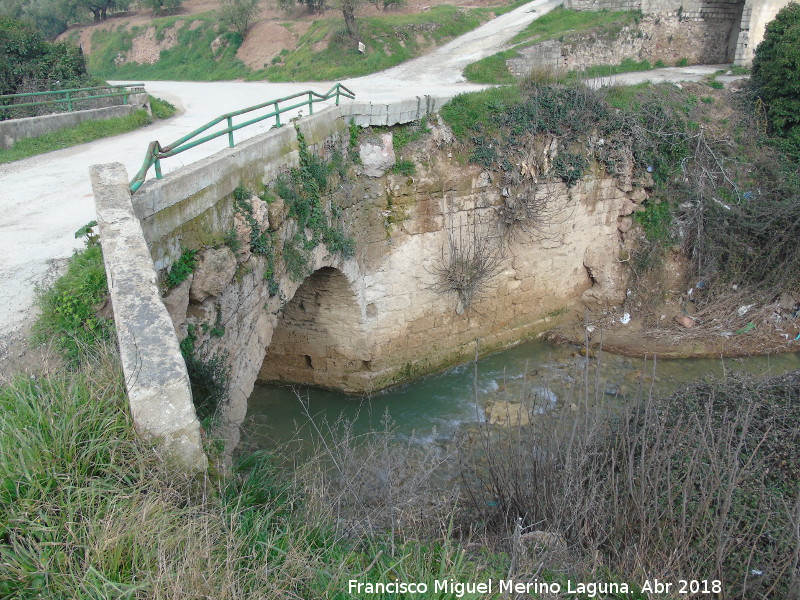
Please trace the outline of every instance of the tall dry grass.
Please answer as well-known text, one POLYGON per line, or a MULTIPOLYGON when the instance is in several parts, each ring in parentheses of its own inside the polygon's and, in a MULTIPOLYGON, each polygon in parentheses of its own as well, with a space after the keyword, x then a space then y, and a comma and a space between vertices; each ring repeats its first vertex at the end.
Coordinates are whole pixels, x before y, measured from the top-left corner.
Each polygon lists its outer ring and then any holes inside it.
POLYGON ((724 599, 796 598, 798 593, 798 562, 800 555, 800 484, 797 459, 800 373, 767 383, 734 380, 696 384, 665 400, 644 391, 632 407, 611 410, 603 400, 597 372, 585 367, 573 399, 579 407, 578 416, 568 411, 545 418, 532 413, 529 426, 482 426, 469 449, 462 454, 463 481, 471 512, 490 528, 510 535, 516 525, 541 541, 534 549, 535 563, 587 573, 612 572, 617 579, 634 582, 655 577, 672 582, 680 579, 721 580, 724 599))

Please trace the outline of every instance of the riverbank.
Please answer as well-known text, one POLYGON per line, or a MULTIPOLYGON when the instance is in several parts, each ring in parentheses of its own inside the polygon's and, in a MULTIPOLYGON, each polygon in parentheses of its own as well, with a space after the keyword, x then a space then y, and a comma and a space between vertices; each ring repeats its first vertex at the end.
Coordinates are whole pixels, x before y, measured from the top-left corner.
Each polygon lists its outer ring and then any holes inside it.
POLYGON ((797 316, 797 304, 789 297, 782 303, 778 301, 757 305, 739 304, 734 307, 728 303, 728 311, 716 305, 688 314, 675 310, 675 305, 666 304, 644 315, 631 314, 624 308, 599 314, 581 310, 573 311, 557 326, 545 333, 544 339, 556 344, 572 344, 606 352, 630 357, 674 359, 739 357, 800 352, 800 320, 797 316))

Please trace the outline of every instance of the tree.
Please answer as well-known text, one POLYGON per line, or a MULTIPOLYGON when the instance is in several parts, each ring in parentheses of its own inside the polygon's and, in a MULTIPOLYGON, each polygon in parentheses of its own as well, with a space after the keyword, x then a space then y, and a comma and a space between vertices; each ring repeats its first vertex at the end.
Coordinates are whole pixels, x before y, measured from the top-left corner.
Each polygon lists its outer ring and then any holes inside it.
POLYGON ((258 14, 258 6, 259 0, 223 0, 219 10, 219 17, 221 22, 225 24, 236 32, 237 32, 243 39, 258 14))
POLYGON ((355 16, 356 10, 365 3, 365 0, 332 0, 332 5, 342 11, 347 31, 351 38, 358 38, 358 25, 355 16))
POLYGON ((142 4, 152 10, 154 14, 176 11, 182 5, 182 0, 143 0, 142 4))
POLYGON ((45 91, 53 87, 62 88, 70 87, 83 81, 87 76, 84 58, 79 48, 65 42, 53 43, 46 42, 33 26, 10 19, 0 17, 0 94, 12 94, 24 91, 45 91))
POLYGON ((75 16, 76 8, 73 0, 10 0, 0 2, 0 16, 31 23, 48 39, 53 39, 66 30, 69 23, 75 16))
POLYGON ((778 13, 775 19, 767 25, 764 39, 756 49, 752 69, 752 80, 760 96, 766 105, 771 125, 779 135, 789 138, 800 151, 800 4, 792 1, 778 13))
POLYGON ((130 6, 130 0, 78 0, 77 4, 79 8, 88 10, 92 13, 95 23, 106 20, 108 13, 116 10, 120 11, 125 10, 130 6))
POLYGON ((311 12, 318 12, 330 8, 341 10, 343 15, 348 35, 354 39, 358 38, 358 25, 355 16, 357 9, 370 0, 278 0, 278 5, 285 10, 289 9, 297 3, 306 5, 311 12))

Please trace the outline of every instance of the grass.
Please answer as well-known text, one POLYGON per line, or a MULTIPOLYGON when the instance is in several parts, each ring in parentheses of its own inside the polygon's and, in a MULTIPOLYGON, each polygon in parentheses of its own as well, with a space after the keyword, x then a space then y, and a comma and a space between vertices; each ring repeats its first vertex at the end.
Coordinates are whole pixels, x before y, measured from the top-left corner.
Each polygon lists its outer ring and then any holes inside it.
POLYGON ((595 36, 603 38, 615 38, 623 28, 638 21, 641 15, 638 11, 577 11, 558 7, 532 22, 510 41, 515 47, 485 58, 468 65, 463 72, 467 80, 475 83, 494 84, 514 83, 514 79, 505 62, 520 55, 519 50, 541 42, 556 39, 567 40, 590 33, 595 36))
POLYGON ((33 329, 35 342, 50 344, 66 358, 69 364, 75 365, 100 342, 112 340, 114 329, 113 322, 108 318, 99 315, 98 311, 108 300, 107 280, 100 245, 93 241, 85 249, 75 252, 71 259, 66 273, 51 288, 41 292, 38 301, 41 313, 33 329))
POLYGON ((558 7, 540 18, 533 21, 510 41, 511 43, 529 45, 549 40, 560 38, 568 34, 572 36, 576 34, 588 32, 610 39, 616 38, 623 27, 637 22, 641 17, 641 13, 637 11, 578 11, 558 7))
MULTIPOLYGON (((447 514, 423 536, 393 531, 384 527, 351 529, 332 512, 353 501, 348 490, 369 483, 371 496, 362 495, 353 507, 363 511, 374 505, 383 512, 383 489, 400 487, 375 484, 382 465, 375 460, 377 445, 347 438, 347 446, 338 443, 330 452, 347 451, 367 460, 339 464, 353 472, 333 474, 323 455, 296 464, 297 472, 279 467, 286 457, 260 452, 243 456, 229 473, 213 472, 194 480, 166 470, 154 451, 138 439, 129 416, 122 375, 115 348, 100 345, 92 360, 84 360, 77 370, 38 378, 19 377, 0 389, 0 597, 27 600, 111 598, 349 598, 349 579, 385 584, 396 580, 428 582, 451 577, 458 581, 501 576, 508 563, 495 559, 496 568, 488 572, 449 535, 447 514)), ((391 443, 379 457, 382 462, 398 455, 398 448, 391 443)), ((456 594, 443 594, 438 598, 456 600, 456 594)), ((371 597, 403 597, 379 594, 371 597)))
POLYGON ((239 35, 219 28, 215 12, 208 12, 187 18, 178 16, 152 19, 156 39, 163 39, 167 29, 176 27, 177 44, 172 48, 161 51, 159 60, 151 64, 128 63, 116 64, 117 57, 130 51, 134 38, 144 33, 145 29, 141 27, 134 27, 130 29, 98 30, 92 36, 93 53, 87 58, 87 66, 91 73, 114 79, 186 80, 207 81, 229 80, 243 77, 250 71, 235 55, 242 41, 239 35), (212 49, 212 44, 218 37, 220 45, 215 55, 212 49), (191 28, 194 22, 200 22, 199 26, 191 28))
POLYGON ((142 27, 94 32, 92 39, 93 53, 87 58, 90 72, 107 78, 128 79, 217 81, 242 78, 280 82, 295 81, 333 80, 370 74, 396 65, 422 54, 434 45, 439 45, 473 29, 492 17, 523 5, 523 0, 499 7, 463 9, 447 5, 436 6, 422 13, 410 15, 384 14, 380 16, 358 18, 360 35, 367 48, 362 55, 345 33, 342 17, 328 17, 315 20, 309 29, 298 41, 296 49, 283 51, 262 69, 253 71, 236 58, 236 52, 243 41, 239 35, 219 28, 214 12, 186 17, 166 17, 153 20, 156 40, 162 39, 167 29, 177 27, 177 46, 161 51, 159 60, 153 64, 115 63, 118 57, 130 51, 134 38, 146 32, 142 27), (212 42, 218 39, 223 43, 215 55, 211 48, 212 42))
POLYGON ((522 91, 516 86, 506 86, 458 96, 443 106, 440 112, 444 120, 451 128, 456 138, 460 140, 466 140, 470 133, 479 130, 486 131, 496 127, 491 117, 492 113, 499 112, 506 104, 516 104, 522 101, 522 91))
POLYGON ((150 95, 148 96, 153 117, 157 119, 166 119, 175 115, 178 109, 168 101, 150 95))
POLYGON ((463 72, 464 77, 469 81, 474 83, 493 84, 511 84, 515 82, 515 78, 511 73, 506 63, 507 60, 518 56, 518 52, 514 49, 505 51, 486 57, 468 65, 463 72))
POLYGON ((93 141, 102 138, 129 132, 147 125, 152 122, 145 110, 139 110, 128 116, 92 121, 85 121, 74 127, 64 129, 37 137, 22 139, 8 149, 0 149, 0 164, 12 162, 33 156, 93 141))
POLYGON ((438 5, 420 14, 406 15, 384 15, 359 19, 359 33, 366 46, 366 50, 362 55, 345 33, 343 20, 339 17, 316 20, 298 42, 297 48, 283 55, 279 62, 249 76, 248 79, 264 79, 275 82, 313 80, 332 80, 369 74, 392 67, 422 54, 431 46, 439 45, 473 29, 489 18, 489 9, 476 9, 466 10, 448 5, 438 5))

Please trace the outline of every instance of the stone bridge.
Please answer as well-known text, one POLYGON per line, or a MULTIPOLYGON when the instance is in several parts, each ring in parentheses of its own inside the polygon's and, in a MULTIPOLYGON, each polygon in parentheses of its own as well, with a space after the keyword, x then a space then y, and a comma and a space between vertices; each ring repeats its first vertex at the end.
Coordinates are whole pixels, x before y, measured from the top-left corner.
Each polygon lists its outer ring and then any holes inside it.
POLYGON ((92 181, 121 354, 134 421, 141 434, 164 445, 166 452, 185 468, 202 469, 206 465, 187 372, 180 348, 225 365, 227 396, 221 415, 226 441, 234 447, 256 379, 306 383, 360 393, 380 389, 472 358, 479 340, 483 353, 539 335, 559 312, 579 300, 618 304, 626 297, 621 265, 632 214, 645 199, 649 182, 632 180, 630 172, 614 178, 598 167, 569 189, 560 181, 547 184, 550 205, 558 209, 543 231, 504 236, 498 215, 509 194, 497 175, 457 161, 445 126, 438 124, 436 112, 447 98, 421 97, 391 104, 354 103, 328 109, 252 139, 146 184, 131 197, 124 168, 118 164, 93 166, 92 181), (310 230, 301 232, 285 201, 264 190, 303 159, 299 133, 309 152, 340 165, 323 203, 327 227, 337 226, 354 243, 346 252, 321 243, 295 247, 296 239, 311 240, 310 230), (369 129, 354 148, 351 122, 364 128, 414 122, 428 116, 432 130, 415 148, 416 174, 393 172, 394 157, 390 130, 369 129), (472 298, 458 292, 448 280, 448 268, 478 252, 486 252, 496 264, 472 298), (167 290, 165 275, 188 249, 197 252, 194 272, 177 286, 167 290), (357 151, 363 159, 349 166, 341 160, 357 151))

